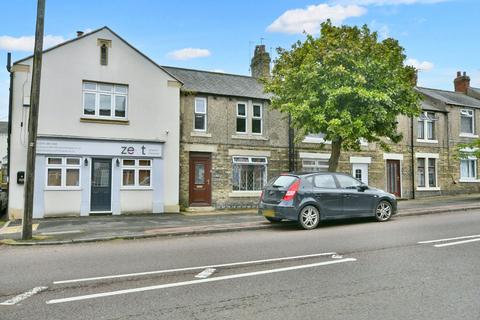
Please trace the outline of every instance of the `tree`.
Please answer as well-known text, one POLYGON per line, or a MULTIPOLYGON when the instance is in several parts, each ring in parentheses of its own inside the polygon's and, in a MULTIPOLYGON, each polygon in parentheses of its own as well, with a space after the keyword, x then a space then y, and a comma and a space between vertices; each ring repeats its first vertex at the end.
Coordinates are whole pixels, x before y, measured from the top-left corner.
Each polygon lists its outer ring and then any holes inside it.
POLYGON ((416 76, 416 70, 412 67, 403 65, 406 58, 403 49, 396 40, 389 38, 379 42, 377 32, 371 32, 368 27, 333 26, 331 21, 322 23, 319 38, 307 34, 305 42, 297 41, 290 50, 277 48, 278 57, 275 62, 271 78, 264 79, 265 91, 273 94, 271 101, 271 107, 291 116, 292 127, 301 135, 312 133, 325 133, 325 140, 331 141, 331 156, 329 162, 329 171, 336 171, 341 150, 360 150, 360 138, 371 142, 378 142, 383 149, 389 150, 385 137, 396 143, 402 139, 402 134, 397 131, 397 115, 415 116, 419 114, 420 95, 414 90, 412 81, 416 76))

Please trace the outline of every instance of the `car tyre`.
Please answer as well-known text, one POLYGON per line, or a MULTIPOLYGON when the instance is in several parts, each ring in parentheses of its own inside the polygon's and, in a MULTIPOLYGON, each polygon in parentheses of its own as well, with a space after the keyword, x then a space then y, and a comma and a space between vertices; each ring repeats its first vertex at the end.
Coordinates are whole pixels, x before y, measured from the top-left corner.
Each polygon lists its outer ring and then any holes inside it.
POLYGON ((391 218, 393 209, 391 203, 385 200, 381 200, 383 201, 380 201, 375 209, 375 217, 377 221, 382 222, 388 221, 391 218))
POLYGON ((282 221, 282 219, 281 218, 265 217, 266 219, 267 220, 272 223, 278 223, 282 221))
POLYGON ((306 230, 310 230, 314 229, 319 225, 320 219, 320 215, 319 211, 316 207, 311 205, 307 205, 301 209, 300 214, 299 212, 298 222, 301 227, 306 230))

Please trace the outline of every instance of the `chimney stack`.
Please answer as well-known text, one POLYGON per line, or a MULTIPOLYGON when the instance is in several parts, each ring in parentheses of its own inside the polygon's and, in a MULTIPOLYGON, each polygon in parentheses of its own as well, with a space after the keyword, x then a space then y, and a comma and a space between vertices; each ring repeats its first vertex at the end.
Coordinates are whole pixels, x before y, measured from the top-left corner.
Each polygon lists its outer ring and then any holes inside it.
POLYGON ((77 37, 79 37, 83 36, 84 32, 82 31, 77 31, 76 34, 77 32, 77 37))
POLYGON ((271 60, 270 55, 265 49, 265 45, 256 45, 253 58, 252 58, 250 67, 251 69, 251 73, 252 77, 257 78, 266 78, 270 77, 270 64, 271 60))
POLYGON ((467 91, 470 86, 470 77, 468 76, 467 75, 465 71, 462 73, 461 71, 457 71, 457 75, 455 79, 454 80, 454 86, 455 92, 467 93, 467 91))

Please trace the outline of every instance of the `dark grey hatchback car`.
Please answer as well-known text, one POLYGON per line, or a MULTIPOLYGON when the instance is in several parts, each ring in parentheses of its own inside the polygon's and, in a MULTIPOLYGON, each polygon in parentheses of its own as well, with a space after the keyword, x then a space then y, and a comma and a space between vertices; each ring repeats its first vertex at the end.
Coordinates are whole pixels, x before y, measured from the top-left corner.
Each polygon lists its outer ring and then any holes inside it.
POLYGON ((259 207, 259 213, 271 222, 278 222, 284 219, 297 221, 301 227, 308 230, 316 228, 321 220, 361 217, 374 217, 381 222, 389 220, 397 210, 397 203, 394 195, 368 186, 346 174, 327 172, 323 173, 285 174, 271 179, 264 189, 260 198, 259 207))

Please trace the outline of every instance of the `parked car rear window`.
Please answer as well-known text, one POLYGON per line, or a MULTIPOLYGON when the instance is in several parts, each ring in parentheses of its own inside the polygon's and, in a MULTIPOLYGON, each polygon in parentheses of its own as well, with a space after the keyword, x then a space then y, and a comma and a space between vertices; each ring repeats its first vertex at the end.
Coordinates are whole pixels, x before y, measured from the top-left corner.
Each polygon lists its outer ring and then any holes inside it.
POLYGON ((341 188, 349 189, 350 188, 356 188, 356 187, 361 185, 361 182, 351 177, 344 175, 337 175, 337 178, 341 188))
POLYGON ((273 187, 284 188, 288 188, 293 182, 297 180, 297 177, 291 176, 280 176, 276 178, 272 184, 273 187))
POLYGON ((317 188, 336 188, 336 185, 334 179, 332 175, 322 174, 324 175, 318 175, 314 176, 314 186, 317 188))

